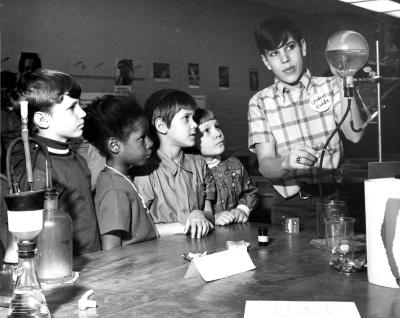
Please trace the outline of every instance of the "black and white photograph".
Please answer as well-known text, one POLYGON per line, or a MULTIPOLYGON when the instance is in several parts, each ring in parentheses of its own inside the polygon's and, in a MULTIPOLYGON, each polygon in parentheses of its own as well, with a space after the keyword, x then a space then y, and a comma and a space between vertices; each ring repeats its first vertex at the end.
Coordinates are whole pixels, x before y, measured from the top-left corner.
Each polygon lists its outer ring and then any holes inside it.
POLYGON ((200 86, 200 71, 199 64, 195 63, 188 63, 188 87, 191 88, 199 88, 200 86))
POLYGON ((219 88, 222 89, 229 89, 230 87, 229 68, 230 67, 224 66, 220 66, 218 67, 219 81, 219 88))
POLYGON ((400 318, 400 78, 400 0, 84 0, 4 0, 0 2, 1 143, 0 154, 0 317, 15 318, 316 318, 400 318))
POLYGON ((259 83, 258 70, 256 69, 251 69, 253 68, 249 69, 249 87, 250 91, 255 91, 255 92, 259 90, 259 83))
POLYGON ((153 77, 155 81, 162 82, 166 82, 170 81, 170 64, 168 63, 153 63, 153 77))

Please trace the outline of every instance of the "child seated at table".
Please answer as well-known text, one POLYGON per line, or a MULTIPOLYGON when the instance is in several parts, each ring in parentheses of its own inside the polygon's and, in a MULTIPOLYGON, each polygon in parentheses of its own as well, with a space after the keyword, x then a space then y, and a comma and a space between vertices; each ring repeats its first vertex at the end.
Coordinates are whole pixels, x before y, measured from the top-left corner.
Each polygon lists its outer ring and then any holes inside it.
POLYGON ((205 159, 213 175, 215 181, 217 194, 213 207, 216 225, 226 225, 232 223, 240 223, 247 222, 250 213, 257 203, 257 189, 251 180, 247 171, 240 161, 235 157, 225 157, 223 154, 225 150, 224 136, 218 121, 212 112, 201 108, 197 108, 194 115, 194 119, 198 126, 198 132, 199 136, 196 141, 196 148, 205 159))
MULTIPOLYGON (((70 76, 58 71, 46 69, 39 69, 33 72, 24 72, 18 92, 17 102, 28 101, 28 123, 30 131, 38 142, 47 147, 52 164, 52 177, 53 185, 58 188, 58 208, 63 210, 71 216, 73 224, 73 252, 75 256, 98 251, 101 247, 99 233, 90 185, 90 172, 84 158, 69 147, 68 141, 72 138, 81 138, 86 114, 82 109, 79 103, 81 88, 77 82, 70 76)), ((46 158, 38 147, 32 145, 31 153, 33 172, 33 190, 45 189, 47 183, 46 172, 46 158)), ((13 156, 14 173, 23 191, 29 190, 27 178, 24 150, 21 143, 20 148, 16 147, 13 156)))
POLYGON ((192 238, 201 238, 210 233, 214 226, 214 220, 211 201, 215 198, 215 185, 210 171, 204 159, 198 155, 184 154, 183 147, 194 147, 197 124, 192 120, 196 103, 190 95, 182 91, 171 89, 163 89, 152 94, 146 102, 145 111, 151 121, 151 127, 156 135, 153 136, 159 145, 156 158, 147 166, 143 176, 135 177, 135 181, 149 208, 161 236, 166 235, 191 233, 192 238))
POLYGON ((144 165, 151 154, 152 141, 148 138, 148 121, 142 109, 132 97, 106 95, 95 100, 86 108, 87 114, 85 121, 84 136, 99 152, 106 160, 105 166, 98 176, 95 191, 95 205, 102 242, 102 246, 104 250, 157 238, 158 234, 144 202, 141 196, 133 182, 132 177, 135 173, 136 166, 144 165))

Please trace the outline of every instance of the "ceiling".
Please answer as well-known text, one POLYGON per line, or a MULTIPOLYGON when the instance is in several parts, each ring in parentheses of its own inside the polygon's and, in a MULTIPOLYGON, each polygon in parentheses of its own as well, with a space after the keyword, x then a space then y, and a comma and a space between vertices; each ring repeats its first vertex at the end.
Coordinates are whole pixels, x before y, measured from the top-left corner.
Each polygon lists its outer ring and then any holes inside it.
POLYGON ((274 7, 295 12, 302 14, 315 14, 327 12, 332 12, 332 10, 339 11, 354 10, 350 5, 340 2, 336 0, 249 0, 256 3, 257 3, 274 7))
MULTIPOLYGON (((303 14, 317 14, 337 12, 344 12, 356 14, 363 14, 367 12, 372 12, 365 9, 356 7, 350 4, 337 1, 338 0, 248 0, 256 3, 270 6, 303 14)), ((392 0, 396 2, 400 2, 400 0, 392 0)))

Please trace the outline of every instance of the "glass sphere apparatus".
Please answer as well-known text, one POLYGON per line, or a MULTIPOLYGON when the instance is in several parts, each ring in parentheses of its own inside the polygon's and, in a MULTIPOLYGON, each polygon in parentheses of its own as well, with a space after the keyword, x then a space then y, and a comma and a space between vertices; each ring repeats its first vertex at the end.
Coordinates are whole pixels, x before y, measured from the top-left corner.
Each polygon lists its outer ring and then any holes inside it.
POLYGON ((343 78, 344 85, 344 97, 350 97, 354 96, 353 75, 361 68, 362 68, 368 59, 369 51, 369 47, 365 38, 360 34, 354 31, 346 30, 344 31, 339 31, 330 36, 327 43, 325 54, 327 60, 333 73, 338 75, 343 78))

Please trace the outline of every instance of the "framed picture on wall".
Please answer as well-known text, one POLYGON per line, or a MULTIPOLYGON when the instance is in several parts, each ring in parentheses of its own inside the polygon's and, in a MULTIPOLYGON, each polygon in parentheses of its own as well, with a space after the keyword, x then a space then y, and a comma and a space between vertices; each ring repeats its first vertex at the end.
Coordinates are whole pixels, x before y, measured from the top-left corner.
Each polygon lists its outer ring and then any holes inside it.
POLYGON ((155 81, 162 82, 166 82, 170 81, 170 67, 169 63, 153 63, 153 77, 155 81))
POLYGON ((250 91, 258 91, 259 89, 259 85, 258 70, 253 68, 250 68, 249 71, 249 87, 250 91))
MULTIPOLYGON (((20 75, 26 72, 30 72, 42 67, 41 59, 40 58, 38 53, 34 52, 21 52, 19 61, 18 66, 18 70, 20 74, 20 75)), ((5 59, 4 58, 2 61, 2 62, 7 60, 5 59)))
POLYGON ((199 64, 195 63, 188 63, 188 84, 189 88, 199 88, 200 86, 200 81, 199 64))
POLYGON ((131 59, 118 59, 115 64, 115 68, 116 72, 114 73, 116 74, 115 83, 116 86, 131 86, 134 78, 133 60, 131 59))
POLYGON ((222 89, 229 89, 230 85, 229 78, 229 67, 225 66, 219 66, 219 88, 222 89))

